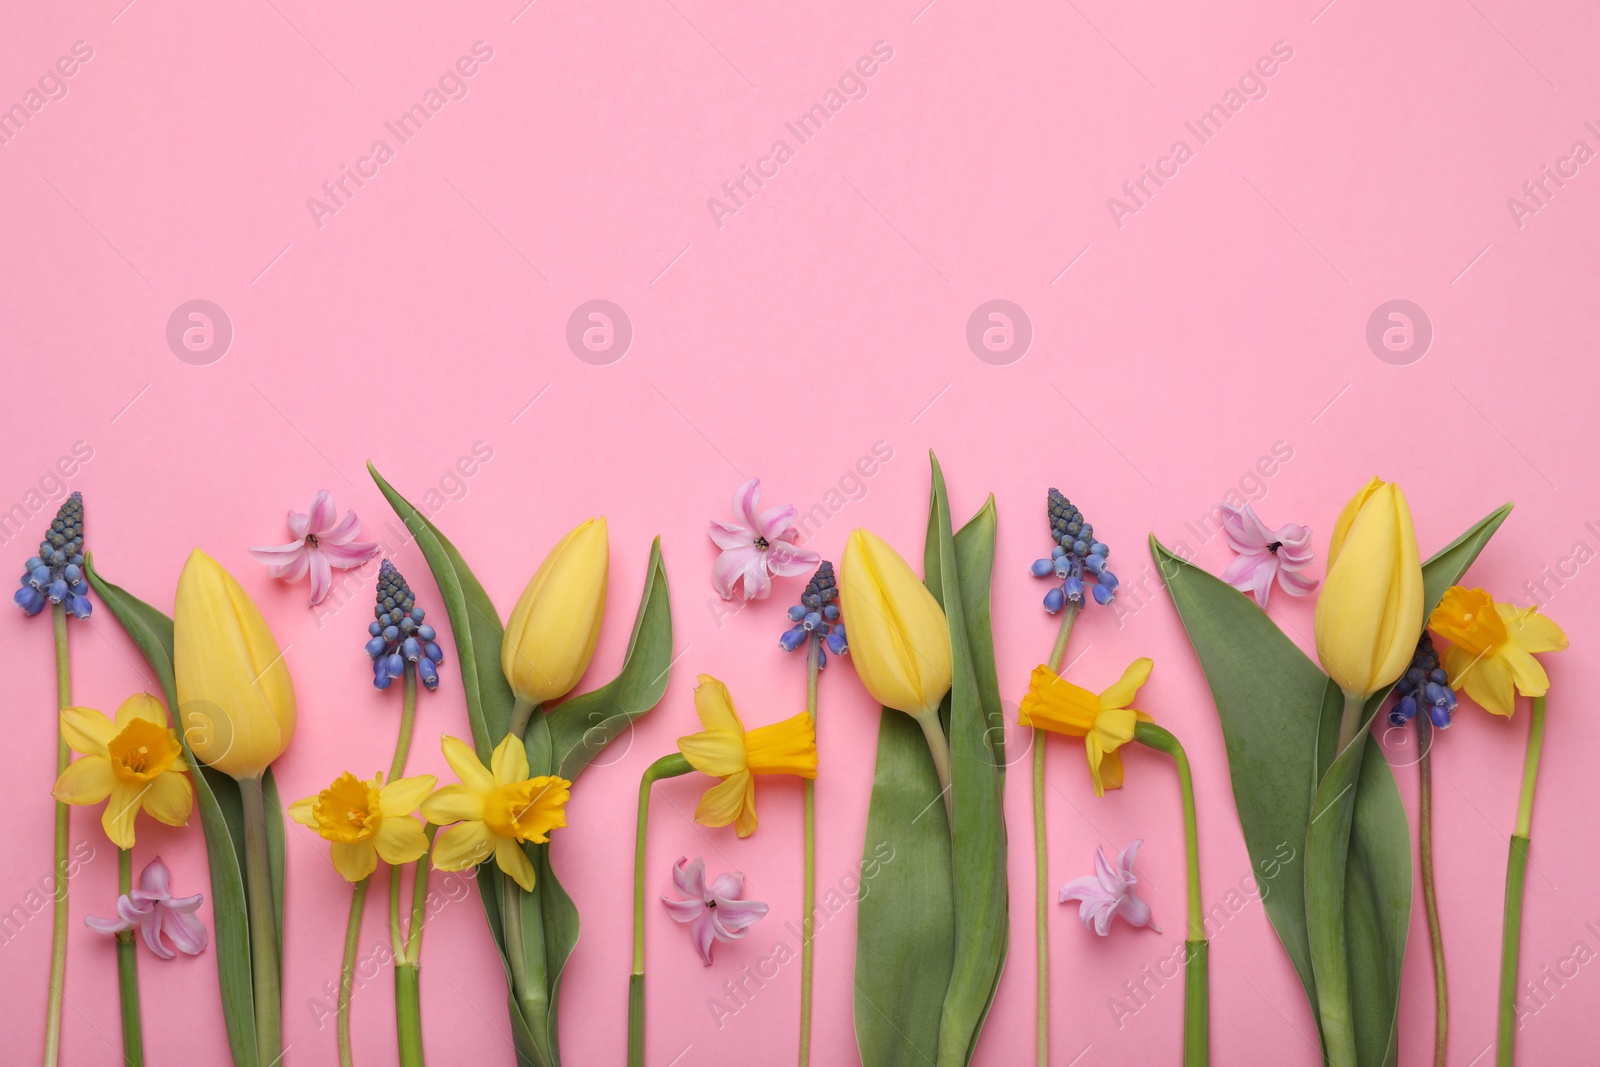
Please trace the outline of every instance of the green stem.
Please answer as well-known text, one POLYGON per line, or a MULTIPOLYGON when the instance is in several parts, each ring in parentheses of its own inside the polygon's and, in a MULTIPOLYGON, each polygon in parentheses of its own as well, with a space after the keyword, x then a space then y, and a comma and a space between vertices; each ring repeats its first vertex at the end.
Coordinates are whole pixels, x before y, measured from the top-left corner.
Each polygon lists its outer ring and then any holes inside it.
MULTIPOLYGON (((67 862, 69 827, 69 808, 64 802, 56 801, 54 848, 55 872, 52 944, 49 979, 44 1060, 45 1067, 55 1067, 59 1057, 68 928, 68 877, 67 862)), ((60 728, 60 711, 71 705, 71 676, 65 605, 56 603, 52 608, 58 692, 56 778, 64 773, 70 760, 70 753, 60 728)))
POLYGON ((417 696, 417 678, 415 665, 408 663, 403 674, 403 696, 402 715, 397 742, 387 781, 392 781, 402 776, 406 764, 411 743, 415 720, 417 696))
MULTIPOLYGON (((803 932, 801 962, 801 987, 798 1067, 808 1067, 810 1059, 813 994, 815 883, 815 780, 805 779, 803 786, 804 863, 803 884, 803 932)), ((814 635, 808 639, 807 678, 807 710, 815 726, 818 711, 821 641, 820 636, 814 635)))
POLYGON ((417 964, 401 961, 395 965, 395 991, 396 1017, 399 1046, 399 1060, 402 1067, 424 1067, 421 1031, 420 1000, 420 978, 417 964))
POLYGON ((370 877, 353 885, 351 905, 349 911, 338 993, 336 1020, 338 1051, 341 1067, 352 1067, 352 1058, 350 1028, 350 1006, 353 990, 353 983, 363 910, 370 883, 370 877))
POLYGON ((1336 752, 1341 754, 1355 737, 1361 725, 1366 702, 1365 697, 1344 692, 1342 710, 1336 752))
POLYGON ((1435 1026, 1434 1067, 1445 1067, 1448 1029, 1448 1002, 1447 979, 1433 864, 1431 749, 1432 743, 1432 723, 1424 710, 1415 717, 1419 756, 1419 852, 1424 901, 1428 926, 1435 986, 1435 1026))
POLYGON ((283 1053, 281 1035, 282 1021, 279 964, 279 937, 270 871, 265 806, 261 778, 246 778, 239 781, 243 803, 249 932, 258 1062, 264 1066, 278 1063, 283 1053))
POLYGON ((1530 840, 1532 808, 1544 737, 1546 697, 1540 696, 1533 699, 1532 711, 1515 832, 1510 841, 1505 892, 1497 1047, 1497 1067, 1513 1067, 1516 1024, 1516 1000, 1524 890, 1530 840))
MULTIPOLYGON (((116 943, 123 1044, 123 1057, 127 1067, 143 1067, 144 1061, 136 948, 133 930, 120 931, 116 936, 116 943)), ((125 896, 132 891, 132 849, 118 849, 119 892, 125 896)))
MULTIPOLYGON (((1049 894, 1045 798, 1044 792, 1046 731, 1035 727, 1032 738, 1033 750, 1032 768, 1036 907, 1037 1016, 1036 1054, 1038 1067, 1048 1067, 1049 978, 1048 907, 1049 894)), ((1059 673, 1079 607, 1077 600, 1064 605, 1060 628, 1047 664, 1050 669, 1059 673)))
MULTIPOLYGON (((416 861, 413 877, 413 894, 410 923, 407 935, 404 961, 414 966, 419 966, 422 935, 426 915, 425 910, 427 886, 431 868, 428 851, 416 861)), ((425 830, 431 851, 431 847, 437 832, 437 827, 430 825, 425 830)))
POLYGON ((634 885, 633 967, 629 988, 629 1016, 628 1067, 642 1067, 644 1060, 644 911, 646 846, 650 793, 654 782, 688 773, 693 769, 681 754, 674 753, 659 759, 648 767, 641 779, 636 827, 634 885))
POLYGON ((931 754, 945 807, 950 831, 954 833, 953 802, 951 791, 951 757, 948 740, 944 733, 940 720, 939 711, 936 707, 913 716, 923 733, 931 754))
POLYGON ((1183 806, 1187 871, 1188 909, 1187 918, 1184 1065, 1188 1067, 1205 1067, 1209 1062, 1209 951, 1205 932, 1204 911, 1201 894, 1197 818, 1191 768, 1183 747, 1173 734, 1153 724, 1140 722, 1136 728, 1135 739, 1146 746, 1170 755, 1176 764, 1183 806))
POLYGON ((538 705, 531 704, 518 698, 514 702, 508 725, 508 734, 521 738, 525 737, 533 712, 538 705))

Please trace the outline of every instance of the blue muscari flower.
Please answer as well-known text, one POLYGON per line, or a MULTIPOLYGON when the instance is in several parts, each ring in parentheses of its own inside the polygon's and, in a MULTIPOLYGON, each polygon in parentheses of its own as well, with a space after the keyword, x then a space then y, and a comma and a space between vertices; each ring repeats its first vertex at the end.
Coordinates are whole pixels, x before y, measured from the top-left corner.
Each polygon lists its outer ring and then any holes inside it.
POLYGON ((1429 634, 1425 632, 1419 642, 1411 665, 1393 688, 1399 699, 1388 715, 1391 726, 1402 727, 1414 718, 1420 709, 1425 708, 1434 727, 1442 729, 1450 727, 1457 700, 1455 693, 1450 689, 1448 673, 1441 668, 1440 661, 1429 634))
POLYGON ((61 507, 53 520, 37 554, 26 561, 18 590, 14 593, 14 602, 29 616, 37 615, 48 604, 64 604, 68 613, 79 619, 87 619, 91 613, 91 604, 88 598, 89 587, 82 570, 84 561, 83 500, 81 492, 73 492, 61 507))
POLYGON ((1068 603, 1083 605, 1086 588, 1098 604, 1106 607, 1113 599, 1120 580, 1106 567, 1110 547, 1094 538, 1093 526, 1085 521, 1080 511, 1054 487, 1048 492, 1047 509, 1053 543, 1050 556, 1033 561, 1031 572, 1034 577, 1058 579, 1059 584, 1051 588, 1044 597, 1044 609, 1051 614, 1057 613, 1068 603))
POLYGON ((800 603, 790 607, 786 615, 792 626, 780 636, 780 647, 785 651, 794 651, 813 639, 821 644, 818 650, 819 666, 825 666, 829 651, 836 656, 847 654, 848 648, 838 602, 838 590, 832 562, 823 560, 803 591, 800 603))
POLYGON ((364 649, 373 662, 374 684, 377 689, 387 689, 394 679, 402 676, 407 665, 414 664, 421 682, 429 690, 437 688, 439 682, 438 667, 443 663, 443 654, 433 627, 424 623, 424 609, 415 605, 415 597, 404 578, 387 558, 380 565, 374 622, 368 625, 370 638, 364 649))

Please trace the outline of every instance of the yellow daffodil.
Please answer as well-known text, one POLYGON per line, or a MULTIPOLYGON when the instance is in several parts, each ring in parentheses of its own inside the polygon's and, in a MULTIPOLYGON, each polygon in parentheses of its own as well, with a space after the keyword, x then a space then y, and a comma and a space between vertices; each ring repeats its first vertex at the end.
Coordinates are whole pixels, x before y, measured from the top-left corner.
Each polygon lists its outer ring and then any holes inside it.
POLYGON ((135 843, 135 817, 141 809, 167 825, 186 826, 194 795, 186 774, 188 767, 175 731, 169 727, 167 712, 159 700, 147 694, 137 694, 122 702, 114 721, 92 708, 72 706, 61 711, 61 732, 69 747, 84 756, 71 764, 56 782, 52 793, 58 801, 73 805, 89 805, 108 800, 101 823, 110 841, 120 849, 131 849, 135 843))
POLYGON ((1451 688, 1464 689, 1484 710, 1506 717, 1513 715, 1515 695, 1544 696, 1549 689, 1549 676, 1533 654, 1563 650, 1569 645, 1564 631, 1535 607, 1523 609, 1507 603, 1496 603, 1486 591, 1455 586, 1448 589, 1429 620, 1429 627, 1451 644, 1442 652, 1442 664, 1449 675, 1451 688))
POLYGON ((863 528, 852 531, 842 556, 840 572, 840 605, 849 628, 850 657, 860 682, 879 703, 917 717, 935 713, 952 683, 952 656, 947 619, 939 603, 906 562, 889 544, 863 528))
POLYGON ((174 610, 174 667, 180 717, 187 741, 196 758, 238 780, 255 779, 287 748, 296 726, 296 699, 283 655, 260 612, 247 593, 219 563, 197 549, 187 560, 179 579, 174 610))
POLYGON ((758 774, 791 774, 815 780, 818 762, 814 723, 806 711, 780 722, 746 731, 725 685, 714 677, 701 674, 693 697, 704 731, 679 738, 679 751, 696 770, 724 780, 704 794, 695 812, 696 821, 715 828, 734 823, 739 837, 747 837, 756 830, 758 822, 754 802, 754 776, 758 774))
POLYGON ((1120 680, 1098 695, 1064 679, 1042 664, 1034 669, 1027 694, 1021 700, 1019 723, 1084 739, 1096 795, 1104 796, 1106 790, 1122 787, 1124 774, 1119 749, 1133 739, 1138 722, 1153 722, 1152 717, 1129 706, 1154 667, 1151 658, 1139 658, 1126 669, 1120 680))
POLYGON ((570 796, 571 782, 556 776, 530 777, 524 742, 510 734, 494 749, 489 769, 482 764, 471 747, 459 739, 445 735, 441 742, 444 756, 461 783, 442 787, 421 803, 422 815, 431 823, 442 826, 459 824, 441 832, 435 840, 432 858, 433 865, 444 871, 462 871, 494 857, 500 869, 531 893, 535 884, 534 867, 522 847, 522 842, 547 843, 550 831, 566 826, 565 806, 570 796))
POLYGON ((381 771, 367 782, 346 771, 321 793, 295 801, 288 810, 290 816, 331 842, 331 859, 338 872, 350 882, 360 882, 374 872, 379 857, 391 865, 413 862, 429 850, 423 823, 411 817, 437 782, 432 774, 397 779, 385 785, 381 771))
POLYGON ((1319 661, 1350 701, 1362 700, 1398 679, 1410 663, 1424 623, 1423 578, 1412 517, 1405 497, 1397 485, 1372 478, 1346 505, 1336 523, 1328 555, 1328 573, 1315 608, 1315 640, 1319 661))
POLYGON ((606 520, 602 517, 586 520, 566 535, 548 554, 517 602, 502 638, 502 669, 518 700, 536 706, 563 696, 575 686, 587 668, 595 650, 604 614, 608 575, 608 541, 606 520))

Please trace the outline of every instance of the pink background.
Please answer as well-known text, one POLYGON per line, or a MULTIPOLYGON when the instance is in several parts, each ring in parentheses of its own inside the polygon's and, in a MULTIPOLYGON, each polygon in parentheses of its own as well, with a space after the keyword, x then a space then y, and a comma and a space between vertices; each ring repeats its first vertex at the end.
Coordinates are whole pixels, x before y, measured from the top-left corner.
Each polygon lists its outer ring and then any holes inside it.
MULTIPOLYGON (((356 573, 319 614, 248 559, 245 546, 285 540, 282 515, 325 486, 386 543, 436 619, 444 618, 432 580, 362 469, 369 456, 413 500, 438 490, 436 520, 466 553, 504 613, 551 543, 585 515, 606 513, 613 543, 610 617, 586 689, 615 673, 653 534, 664 539, 680 658, 662 705, 579 782, 555 860, 585 919, 562 997, 566 1063, 615 1064, 623 1058, 633 800, 641 770, 691 728, 694 674, 720 675, 752 724, 793 714, 803 698, 803 664, 775 647, 799 579, 734 615, 712 594, 706 524, 744 476, 761 475, 767 500, 833 511, 809 543, 835 558, 850 528, 866 524, 916 558, 933 447, 964 516, 995 491, 1002 519, 993 599, 1004 697, 1014 703, 1054 634, 1026 565, 1047 547, 1041 501, 1052 483, 1079 502, 1113 550, 1122 606, 1080 622, 1072 676, 1098 689, 1142 653, 1158 662, 1140 704, 1185 739, 1197 768, 1207 902, 1231 913, 1212 942, 1215 1063, 1315 1065, 1314 1024, 1283 952, 1249 886, 1215 713, 1142 543, 1150 530, 1218 571, 1232 554, 1186 529, 1231 490, 1253 497, 1266 519, 1311 523, 1321 553, 1338 506, 1372 472, 1404 484, 1426 554, 1509 497, 1519 505, 1472 578, 1523 604, 1537 596, 1583 650, 1594 637, 1600 510, 1592 449, 1598 164, 1561 164, 1578 139, 1600 150, 1595 10, 1584 4, 1475 0, 1207 5, 890 3, 731 7, 690 0, 330 7, 294 0, 212 6, 104 0, 68 10, 13 10, 0 37, 0 105, 19 100, 81 40, 93 53, 0 149, 8 414, 0 481, 6 555, 17 572, 65 491, 51 472, 79 443, 91 549, 107 574, 165 609, 189 549, 213 552, 256 596, 286 650, 302 707, 298 737, 277 768, 286 799, 388 763, 399 697, 374 692, 363 652, 374 572, 356 573), (194 298, 219 304, 233 324, 231 347, 177 358, 165 339, 169 315, 194 298), (626 309, 632 346, 579 360, 565 340, 573 309, 600 297, 626 309), (965 339, 973 308, 998 297, 1026 309, 1033 343, 979 360, 965 339), (1374 308, 1399 297, 1426 309, 1433 343, 1378 359, 1365 336, 1374 308), (493 54, 407 144, 384 130, 480 40, 493 54), (785 130, 881 40, 892 55, 808 144, 785 130), (1208 144, 1185 130, 1278 43, 1293 53, 1208 144), (1119 226, 1106 202, 1182 137, 1195 154, 1119 226), (383 138, 394 155, 319 226, 306 202, 383 138), (784 138, 793 154, 737 212, 714 219, 706 201, 784 138), (1517 218, 1507 202, 1547 164, 1570 175, 1540 211, 1517 218), (867 480, 850 474, 878 441, 894 456, 867 480), (454 475, 477 442, 493 459, 454 475)), ((1171 984, 1119 1027, 1108 1002, 1182 936, 1183 864, 1175 777, 1159 757, 1133 752, 1124 791, 1096 800, 1078 747, 1057 738, 1049 750, 1051 886, 1088 871, 1092 850, 1143 836, 1146 888, 1166 935, 1120 928, 1100 941, 1052 906, 1053 1063, 1109 1064, 1178 1057, 1183 997, 1171 984)), ((768 956, 800 914, 800 787, 764 780, 759 834, 746 842, 688 821, 703 778, 658 788, 648 866, 654 892, 679 854, 745 873, 772 916, 707 970, 656 904, 649 912, 651 1064, 786 1063, 796 1035, 799 967, 791 965, 718 1029, 707 1006, 726 980, 768 956)), ((1519 1037, 1526 1062, 1571 1062, 1600 1005, 1600 975, 1565 960, 1597 947, 1595 718, 1579 697, 1600 683, 1580 650, 1549 663, 1555 684, 1530 875, 1522 973, 1559 972, 1519 1037)), ((1451 1063, 1478 1063, 1492 1039, 1502 874, 1526 728, 1464 707, 1435 759, 1440 892, 1451 967, 1451 1063)), ((5 619, 9 693, 0 910, 23 904, 49 872, 52 690, 48 623, 5 619)), ((428 923, 423 986, 426 1041, 435 1063, 511 1063, 500 966, 470 895, 428 923)), ((291 1065, 334 1062, 330 1000, 349 894, 319 839, 291 831, 285 1020, 291 1065)), ((871 703, 845 663, 823 679, 818 884, 824 893, 859 863, 876 725, 871 703)), ((76 924, 112 909, 116 867, 93 810, 76 810, 71 839, 95 850, 72 886, 66 1062, 105 1064, 119 1044, 112 945, 76 924)), ((1033 1053, 1032 864, 1027 772, 1009 779, 1014 949, 976 1062, 1014 1065, 1033 1053)), ((211 953, 167 964, 140 953, 151 1063, 225 1061, 211 953)), ((41 1048, 49 912, 5 937, 0 1032, 22 1063, 41 1048)), ((72 634, 77 699, 108 711, 153 680, 101 604, 72 634)), ((852 904, 818 934, 817 1064, 851 1063, 852 904)), ((1401 1062, 1428 1060, 1433 994, 1419 907, 1406 960, 1401 1062)), ((440 691, 425 695, 411 771, 446 774, 435 735, 468 731, 453 650, 440 691)), ((138 859, 164 855, 182 891, 206 889, 202 834, 140 821, 138 859)), ((391 981, 380 973, 354 1000, 357 1057, 372 1064, 393 1057, 391 981)), ((1271 614, 1307 648, 1312 606, 1276 597, 1271 614)), ((1411 748, 1398 736, 1384 741, 1413 811, 1411 748)), ((368 913, 362 954, 386 940, 378 891, 368 913)))

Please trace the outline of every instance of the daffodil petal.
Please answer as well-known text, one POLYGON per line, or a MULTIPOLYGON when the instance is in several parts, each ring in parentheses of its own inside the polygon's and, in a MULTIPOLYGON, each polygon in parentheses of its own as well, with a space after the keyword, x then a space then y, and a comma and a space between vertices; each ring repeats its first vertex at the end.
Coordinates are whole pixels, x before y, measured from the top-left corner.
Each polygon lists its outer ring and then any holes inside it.
POLYGON ((108 744, 119 732, 110 719, 98 710, 80 706, 72 706, 62 710, 60 714, 60 727, 63 736, 71 750, 88 755, 105 755, 108 744))
POLYGON ((1126 669, 1120 680, 1102 693, 1099 702, 1102 709, 1124 708, 1131 704, 1140 688, 1148 678, 1153 668, 1153 660, 1147 657, 1135 660, 1126 669))
POLYGON ((57 800, 70 805, 90 805, 105 800, 111 793, 116 783, 116 778, 109 759, 99 756, 86 756, 71 763, 58 779, 52 792, 57 800))
POLYGON ((719 827, 733 823, 745 806, 754 777, 745 771, 740 771, 706 792, 702 797, 695 812, 695 820, 704 826, 719 827))
POLYGON ((484 816, 484 803, 483 796, 462 785, 451 785, 442 787, 423 800, 420 806, 421 815, 434 825, 443 826, 457 822, 482 820, 484 816))
POLYGON ((443 736, 441 740, 441 748, 446 761, 464 786, 478 793, 485 793, 493 789, 496 783, 492 774, 479 760, 473 748, 461 740, 451 736, 443 736))
POLYGON ((168 726, 168 719, 165 707, 158 699, 147 693, 137 693, 127 698, 118 709, 115 718, 115 727, 119 731, 125 728, 136 719, 143 719, 163 727, 168 726))
POLYGON ((746 838, 752 835, 758 827, 758 820, 755 805, 755 784, 753 775, 746 776, 746 784, 741 808, 735 826, 737 837, 746 838))
POLYGON ((441 832, 436 837, 432 851, 432 864, 442 871, 462 871, 484 862, 493 854, 496 837, 482 820, 465 821, 441 832))
POLYGON ((1517 692, 1526 696, 1544 696, 1549 690, 1549 679, 1547 673, 1536 657, 1514 642, 1508 642, 1497 651, 1495 657, 1510 671, 1517 692))
POLYGON ((330 854, 333 865, 344 878, 351 882, 358 882, 370 876, 377 867, 377 854, 370 840, 352 843, 337 842, 332 844, 330 854))
POLYGON ((518 843, 508 838, 500 838, 496 840, 494 852, 497 865, 526 891, 531 892, 535 886, 535 872, 531 861, 518 843))
POLYGON ((385 862, 392 864, 403 864, 415 861, 428 851, 428 842, 421 822, 407 815, 383 818, 371 843, 385 862))
POLYGON ((318 824, 314 812, 317 796, 313 795, 295 801, 288 807, 287 811, 291 818, 297 823, 316 829, 318 824))
POLYGON ((529 777, 529 766, 527 760, 525 742, 509 734, 497 746, 491 755, 491 772, 497 785, 505 785, 524 780, 529 777))
POLYGON ((1463 687, 1469 696, 1485 710, 1497 715, 1509 717, 1515 712, 1514 678, 1511 670, 1505 663, 1491 656, 1483 656, 1466 670, 1461 679, 1463 687))
POLYGON ((742 731, 736 733, 723 730, 712 730, 683 737, 678 740, 679 750, 695 769, 712 776, 724 778, 746 770, 746 750, 742 731))
POLYGON ((1565 650, 1568 646, 1568 639, 1561 627, 1534 607, 1521 609, 1509 604, 1496 604, 1497 611, 1504 621, 1509 637, 1530 654, 1565 650))
POLYGON ((431 775, 420 775, 396 780, 381 787, 379 794, 379 811, 385 817, 409 815, 416 811, 436 785, 437 779, 431 775))
POLYGON ((111 842, 119 848, 130 849, 135 845, 135 820, 141 806, 144 787, 119 782, 114 784, 102 815, 102 826, 111 842))
POLYGON ((189 780, 181 773, 169 771, 159 775, 147 784, 148 788, 141 801, 145 811, 162 823, 173 826, 183 826, 187 824, 193 803, 193 792, 189 780))
POLYGON ((744 728, 724 683, 710 675, 703 674, 698 676, 694 697, 696 711, 707 732, 729 732, 742 737, 744 728))

